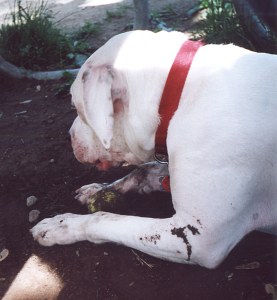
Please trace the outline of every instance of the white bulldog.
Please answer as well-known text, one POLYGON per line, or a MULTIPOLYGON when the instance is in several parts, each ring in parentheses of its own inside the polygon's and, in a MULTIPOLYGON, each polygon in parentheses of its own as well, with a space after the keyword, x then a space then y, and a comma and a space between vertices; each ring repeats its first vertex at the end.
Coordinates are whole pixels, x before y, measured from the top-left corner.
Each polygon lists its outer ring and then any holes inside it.
MULTIPOLYGON (((132 189, 146 193, 156 190, 163 190, 160 179, 169 173, 173 204, 176 212, 171 218, 160 219, 126 216, 103 212, 86 215, 66 214, 43 220, 31 230, 34 237, 41 245, 66 244, 87 240, 94 243, 112 242, 124 245, 163 259, 181 263, 196 264, 209 268, 217 267, 231 250, 245 235, 254 230, 276 231, 277 225, 277 56, 252 52, 233 45, 207 45, 200 48, 194 58, 183 90, 178 108, 169 124, 167 142, 169 164, 152 163, 155 145, 155 135, 159 122, 159 105, 166 79, 177 52, 187 38, 184 34, 176 32, 153 33, 146 31, 135 31, 115 36, 91 56, 82 67, 71 89, 74 104, 77 109, 78 115, 70 131, 75 155, 79 161, 93 163, 101 170, 120 165, 124 160, 130 164, 143 164, 132 174, 109 185, 108 187, 123 193, 132 189)), ((90 196, 108 186, 93 183, 78 190, 78 199, 83 203, 89 202, 90 196)))

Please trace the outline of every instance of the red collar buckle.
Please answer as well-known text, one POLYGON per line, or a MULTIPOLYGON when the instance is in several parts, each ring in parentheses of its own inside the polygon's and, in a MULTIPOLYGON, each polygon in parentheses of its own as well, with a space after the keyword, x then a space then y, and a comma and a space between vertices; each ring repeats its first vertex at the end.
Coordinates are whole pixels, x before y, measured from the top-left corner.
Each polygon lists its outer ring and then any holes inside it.
POLYGON ((169 176, 165 176, 162 180, 161 183, 164 190, 164 191, 169 192, 171 192, 170 185, 170 178, 169 176))

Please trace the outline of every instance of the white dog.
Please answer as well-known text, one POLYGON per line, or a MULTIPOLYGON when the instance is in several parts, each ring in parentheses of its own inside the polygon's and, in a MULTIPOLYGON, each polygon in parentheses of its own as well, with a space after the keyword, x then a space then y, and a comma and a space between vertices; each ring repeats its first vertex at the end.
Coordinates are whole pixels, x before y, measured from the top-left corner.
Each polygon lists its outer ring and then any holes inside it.
MULTIPOLYGON (((35 239, 42 245, 66 244, 87 240, 94 243, 113 242, 137 249, 150 255, 174 262, 196 264, 209 268, 215 268, 245 235, 254 230, 275 231, 277 225, 277 56, 252 52, 233 45, 205 45, 199 48, 194 57, 181 96, 178 108, 170 122, 166 141, 169 165, 152 162, 155 149, 155 135, 160 122, 159 105, 167 77, 179 49, 187 38, 184 34, 176 32, 153 33, 146 31, 136 31, 115 36, 91 56, 82 67, 72 87, 73 102, 77 109, 78 115, 70 131, 75 155, 79 161, 94 163, 101 171, 125 161, 131 164, 141 164, 134 173, 108 186, 122 193, 132 189, 147 193, 153 190, 163 190, 160 178, 170 174, 170 185, 175 213, 171 218, 160 219, 126 216, 103 212, 86 215, 65 214, 41 221, 31 231, 35 239)), ((93 184, 81 188, 77 197, 85 204, 93 194, 108 187, 100 184, 93 184)))

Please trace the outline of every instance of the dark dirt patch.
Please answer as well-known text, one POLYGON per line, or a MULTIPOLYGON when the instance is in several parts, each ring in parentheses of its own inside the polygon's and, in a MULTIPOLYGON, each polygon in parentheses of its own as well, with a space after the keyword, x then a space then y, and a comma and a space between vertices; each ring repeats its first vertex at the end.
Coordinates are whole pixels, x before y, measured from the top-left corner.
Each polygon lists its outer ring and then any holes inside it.
POLYGON ((190 259, 192 252, 192 248, 187 238, 187 236, 185 232, 184 232, 186 228, 187 227, 182 227, 184 228, 175 228, 171 230, 172 235, 176 235, 179 238, 183 239, 183 240, 186 245, 187 251, 187 257, 188 255, 187 261, 190 261, 190 259))
POLYGON ((199 235, 200 234, 198 229, 196 227, 189 225, 186 227, 191 231, 193 235, 199 235))
MULTIPOLYGON (((112 170, 104 174, 77 162, 72 153, 68 132, 76 112, 71 109, 69 96, 60 98, 55 95, 56 89, 62 82, 42 82, 5 80, 1 79, 0 90, 0 110, 2 114, 0 121, 1 142, 0 147, 0 181, 1 189, 0 200, 7 243, 10 253, 9 257, 0 264, 0 298, 3 298, 18 273, 29 258, 34 254, 53 268, 65 284, 57 299, 215 299, 252 300, 273 299, 265 291, 264 284, 276 282, 276 239, 272 236, 260 233, 250 234, 235 248, 221 266, 215 270, 208 270, 198 267, 165 262, 140 253, 136 253, 148 263, 153 265, 153 269, 141 263, 130 249, 110 244, 96 245, 85 242, 67 246, 42 247, 33 241, 28 231, 31 226, 28 221, 29 208, 25 205, 26 198, 32 194, 40 198, 34 208, 41 211, 40 219, 65 212, 86 213, 86 208, 78 204, 74 198, 74 191, 82 185, 93 182, 108 182, 126 174, 128 169, 112 170), (261 267, 251 270, 235 270, 236 266, 255 261, 259 262, 261 267), (25 100, 33 100, 28 104, 19 104, 25 100), (28 112, 17 115, 21 111, 28 112)), ((169 216, 172 212, 170 196, 157 193, 150 196, 129 195, 123 211, 129 214, 145 216, 162 217, 169 216)), ((35 299, 21 297, 12 299, 35 299)))

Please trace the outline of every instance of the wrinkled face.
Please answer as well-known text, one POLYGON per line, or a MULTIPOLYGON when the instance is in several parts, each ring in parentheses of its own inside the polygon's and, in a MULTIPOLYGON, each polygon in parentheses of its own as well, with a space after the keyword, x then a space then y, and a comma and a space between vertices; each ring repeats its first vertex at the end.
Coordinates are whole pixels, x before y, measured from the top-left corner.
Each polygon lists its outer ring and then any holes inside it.
POLYGON ((109 149, 105 149, 100 140, 92 129, 78 116, 75 120, 70 130, 71 140, 72 145, 74 154, 78 161, 85 163, 90 163, 95 165, 98 170, 104 171, 112 167, 119 166, 122 162, 126 162, 130 164, 139 164, 141 161, 138 159, 131 153, 126 144, 123 137, 123 134, 119 132, 119 128, 115 127, 114 133, 114 137, 112 140, 111 146, 109 149))
POLYGON ((80 162, 95 164, 99 170, 106 170, 111 167, 118 166, 123 162, 131 164, 137 164, 141 162, 130 150, 126 142, 124 130, 124 110, 123 99, 124 93, 120 91, 122 90, 115 81, 114 76, 107 67, 93 68, 88 64, 83 66, 71 88, 72 101, 77 110, 78 116, 75 120, 70 130, 73 150, 76 157, 80 162))

